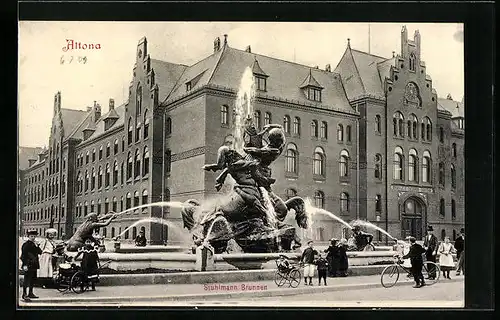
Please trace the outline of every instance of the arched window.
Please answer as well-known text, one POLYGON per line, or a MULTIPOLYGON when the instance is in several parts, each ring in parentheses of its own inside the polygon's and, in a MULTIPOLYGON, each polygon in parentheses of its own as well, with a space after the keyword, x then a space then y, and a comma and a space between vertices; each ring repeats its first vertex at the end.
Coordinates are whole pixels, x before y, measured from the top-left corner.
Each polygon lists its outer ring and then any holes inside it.
POLYGON ((141 158, 139 150, 137 149, 135 153, 135 157, 134 172, 134 178, 138 178, 136 177, 140 176, 141 171, 140 170, 141 158))
POLYGON ((133 135, 133 127, 132 118, 130 118, 128 122, 128 132, 127 141, 129 145, 132 143, 133 135))
POLYGON ((118 139, 115 139, 114 144, 114 155, 118 154, 119 150, 119 146, 118 139))
POLYGON ((445 184, 445 174, 444 163, 440 162, 442 163, 439 163, 439 184, 442 186, 446 185, 445 184))
MULTIPOLYGON (((271 124, 272 120, 272 116, 270 112, 266 112, 265 115, 264 121, 264 125, 266 125, 271 124)), ((259 122, 259 129, 260 127, 260 120, 259 122)), ((259 115, 260 117, 260 114, 259 115)))
POLYGON ((315 192, 315 197, 314 195, 315 202, 315 206, 318 208, 324 208, 324 194, 323 192, 318 190, 318 191, 315 192))
POLYGON ((149 134, 149 124, 150 120, 148 114, 148 110, 146 109, 144 113, 144 130, 143 137, 144 139, 148 138, 149 134))
POLYGON ((456 170, 454 165, 452 163, 451 166, 451 185, 454 190, 456 187, 456 170))
MULTIPOLYGON (((226 125, 226 127, 229 123, 229 107, 226 105, 222 105, 221 108, 221 125, 226 125)), ((171 119, 169 118, 167 118, 167 134, 171 134, 171 119)))
POLYGON ((139 193, 140 192, 136 191, 134 193, 134 205, 133 203, 134 207, 141 205, 140 204, 140 200, 139 193))
POLYGON ((429 183, 431 183, 431 171, 432 173, 431 167, 432 169, 431 162, 431 156, 429 152, 428 151, 424 151, 422 161, 422 182, 429 183))
POLYGON ((95 162, 96 158, 96 152, 95 147, 92 151, 92 162, 95 162))
POLYGON ((395 136, 404 137, 404 118, 401 112, 395 112, 393 115, 393 135, 395 136))
MULTIPOLYGON (((83 190, 87 191, 89 187, 89 175, 88 171, 85 171, 85 189, 83 190)), ((50 190, 53 188, 48 189, 50 190)), ((52 196, 52 194, 49 195, 52 196)))
POLYGON ((85 201, 84 206, 84 217, 87 216, 88 212, 88 207, 89 209, 88 204, 88 203, 89 202, 85 201))
POLYGON ((98 159, 101 160, 102 160, 103 154, 103 148, 102 144, 99 148, 98 155, 98 159))
POLYGON ((376 154, 375 157, 374 177, 377 179, 382 179, 382 158, 381 154, 376 154))
POLYGON ((347 142, 351 142, 351 126, 349 125, 347 126, 346 127, 346 140, 347 142))
POLYGON ((381 133, 381 119, 380 115, 376 115, 375 118, 375 132, 377 133, 381 133))
POLYGON ((96 175, 95 170, 96 169, 92 168, 91 186, 91 190, 94 190, 95 189, 96 181, 96 175))
POLYGON ((142 87, 139 83, 137 88, 136 95, 136 116, 138 116, 141 114, 142 106, 142 98, 143 100, 142 93, 142 87))
POLYGON ((127 165, 126 178, 127 180, 131 178, 132 177, 133 161, 131 152, 129 152, 127 158, 127 165))
POLYGON ((97 204, 97 213, 98 215, 101 214, 101 199, 98 199, 97 204))
POLYGON ((135 239, 137 236, 137 229, 138 228, 134 227, 132 229, 132 239, 135 239))
POLYGON ((411 114, 407 122, 407 134, 408 138, 414 139, 418 139, 417 128, 418 119, 417 118, 414 114, 411 114))
POLYGON ((124 169, 124 164, 122 161, 120 168, 121 168, 120 173, 120 181, 122 185, 124 181, 125 170, 124 169))
POLYGON ((313 174, 316 175, 320 176, 324 176, 325 155, 323 149, 320 147, 316 147, 313 158, 313 174))
POLYGON ((147 204, 148 202, 148 190, 144 189, 142 193, 142 204, 147 204))
POLYGON ((294 123, 293 128, 294 128, 293 133, 297 135, 300 135, 300 124, 301 122, 299 117, 295 117, 294 119, 294 123))
POLYGON ((105 187, 109 187, 110 183, 110 164, 108 163, 106 164, 105 173, 105 187))
POLYGON ((349 166, 348 162, 349 160, 349 156, 348 151, 344 150, 342 150, 340 154, 339 165, 339 173, 340 177, 347 177, 349 174, 349 166))
POLYGON ((318 124, 317 120, 313 120, 311 123, 311 135, 312 137, 316 137, 317 139, 318 135, 318 124))
POLYGON ((444 143, 444 129, 445 128, 441 127, 439 129, 439 139, 441 143, 444 143))
POLYGON ((415 149, 410 149, 409 153, 408 164, 408 180, 418 182, 418 162, 417 153, 415 149))
POLYGON ((290 143, 287 148, 286 155, 286 172, 293 173, 297 174, 298 172, 297 168, 298 160, 298 155, 297 148, 294 143, 290 143))
POLYGON ((411 71, 415 71, 416 69, 416 58, 414 53, 411 53, 409 59, 409 70, 411 71))
POLYGON ((121 196, 120 201, 120 210, 123 211, 124 209, 124 198, 125 197, 121 196))
POLYGON ((165 152, 165 170, 167 173, 171 171, 171 153, 170 149, 167 149, 165 152))
POLYGON ((284 118, 284 126, 283 124, 284 132, 286 133, 290 133, 290 117, 287 115, 285 115, 284 118))
POLYGON ((453 143, 452 146, 452 155, 455 159, 457 156, 457 148, 456 143, 453 143))
POLYGON ((138 142, 140 140, 141 132, 141 125, 142 125, 140 121, 141 120, 138 120, 136 125, 135 142, 138 142))
MULTIPOLYGON (((106 215, 109 211, 109 199, 107 198, 105 198, 104 205, 104 213, 106 213, 106 215)), ((116 212, 115 210, 112 211, 116 212)))
POLYGON ((328 125, 326 121, 322 121, 321 124, 321 131, 320 129, 321 135, 319 136, 323 139, 327 139, 328 137, 328 125))
POLYGON ((422 140, 429 141, 429 142, 432 141, 432 124, 429 118, 427 117, 425 117, 423 123, 421 136, 422 138, 422 140), (424 135, 424 126, 425 128, 425 138, 424 135))
POLYGON ((343 192, 340 196, 340 208, 341 212, 345 212, 344 213, 349 211, 349 196, 347 193, 343 192))
POLYGON ((87 151, 86 154, 86 164, 90 163, 89 162, 89 151, 87 151))
POLYGON ((337 140, 339 141, 343 141, 344 137, 343 139, 344 130, 343 132, 343 126, 342 124, 338 124, 337 127, 337 140))
MULTIPOLYGON (((166 125, 165 123, 166 130, 165 128, 166 134, 166 135, 170 135, 172 132, 172 121, 170 117, 169 116, 166 120, 166 125)), ((223 113, 222 108, 226 107, 228 106, 223 106, 221 109, 221 123, 222 121, 222 115, 223 113)), ((226 119, 227 117, 227 110, 226 112, 226 119)), ((223 122, 222 124, 224 124, 223 122)))
POLYGON ((132 208, 131 207, 132 203, 132 197, 130 192, 128 192, 126 196, 126 209, 132 208))
POLYGON ((149 174, 149 151, 147 146, 144 147, 143 162, 143 174, 144 176, 148 174, 149 174))
MULTIPOLYGON (((259 130, 260 130, 261 126, 261 112, 258 110, 257 109, 254 113, 254 124, 256 129, 259 130)), ((266 114, 267 116, 267 113, 266 114)))
POLYGON ((381 199, 381 195, 379 194, 377 194, 376 197, 375 202, 376 200, 375 207, 375 211, 379 214, 380 214, 382 207, 381 199))
POLYGON ((112 202, 112 210, 115 212, 119 211, 118 210, 117 202, 117 198, 115 197, 113 197, 112 202))
POLYGON ((395 149, 394 156, 394 180, 403 180, 403 155, 403 151, 400 147, 396 147, 395 149))
POLYGON ((297 196, 297 192, 296 190, 292 188, 288 188, 287 190, 286 188, 286 196, 287 200, 296 196, 297 196))
POLYGON ((451 211, 452 219, 456 219, 456 203, 454 199, 452 199, 451 206, 451 211))
POLYGON ((445 216, 445 201, 442 197, 440 200, 440 207, 439 212, 440 216, 444 218, 445 216))
POLYGON ((117 161, 115 160, 114 164, 113 175, 113 186, 116 186, 118 183, 118 179, 119 169, 117 161))

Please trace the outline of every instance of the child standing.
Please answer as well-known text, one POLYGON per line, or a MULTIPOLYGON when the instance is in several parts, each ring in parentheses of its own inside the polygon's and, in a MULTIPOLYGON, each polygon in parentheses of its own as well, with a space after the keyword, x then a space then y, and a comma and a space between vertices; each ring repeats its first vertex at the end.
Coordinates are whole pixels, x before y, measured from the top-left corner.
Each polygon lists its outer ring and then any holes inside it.
POLYGON ((85 241, 85 246, 79 249, 75 259, 76 260, 82 253, 83 255, 81 263, 81 268, 83 272, 86 276, 88 280, 91 283, 92 291, 95 291, 95 283, 98 282, 98 272, 99 268, 98 266, 99 260, 98 253, 99 247, 93 243, 92 238, 87 238, 85 241))
POLYGON ((30 301, 39 297, 33 293, 33 288, 37 275, 37 271, 40 267, 38 255, 42 254, 42 251, 37 243, 35 243, 35 239, 38 234, 37 230, 29 230, 27 233, 28 239, 22 246, 22 255, 21 253, 22 268, 24 272, 24 276, 23 289, 22 299, 25 301, 30 301), (29 287, 29 293, 26 292, 29 287))
POLYGON ((328 264, 329 266, 327 259, 325 258, 325 254, 321 254, 319 258, 316 261, 318 273, 318 286, 322 285, 321 284, 321 280, 323 279, 325 287, 327 285, 326 280, 327 273, 328 269, 328 264))

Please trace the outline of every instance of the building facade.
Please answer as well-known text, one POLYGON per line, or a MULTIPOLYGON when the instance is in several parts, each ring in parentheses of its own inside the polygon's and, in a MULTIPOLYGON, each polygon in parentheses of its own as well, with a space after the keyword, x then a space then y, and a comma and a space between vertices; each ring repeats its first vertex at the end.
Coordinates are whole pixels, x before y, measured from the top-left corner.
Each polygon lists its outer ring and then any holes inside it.
MULTIPOLYGON (((201 170, 203 165, 215 162, 218 148, 228 139, 234 140, 236 103, 242 75, 247 69, 252 72, 254 80, 253 115, 258 128, 270 123, 282 123, 288 143, 281 157, 271 166, 276 182, 272 189, 284 200, 295 195, 310 198, 313 205, 329 211, 347 221, 362 219, 375 223, 396 237, 412 234, 421 237, 426 225, 431 224, 444 235, 454 235, 464 224, 464 105, 450 99, 439 99, 420 57, 420 36, 417 31, 413 40, 408 40, 405 27, 402 32, 401 54, 388 59, 352 49, 349 44, 334 72, 328 64, 324 70, 253 53, 250 47, 240 50, 229 47, 226 37, 214 40, 213 54, 191 66, 170 63, 150 58, 146 38, 139 40, 128 100, 116 108, 111 98, 107 113, 103 114, 98 102, 84 112, 61 108, 61 93, 55 94, 54 117, 49 144, 21 175, 21 200, 23 229, 38 228, 40 232, 53 226, 69 237, 88 213, 125 212, 99 233, 108 238, 119 236, 126 241, 135 238, 138 228, 145 226, 147 239, 153 244, 176 243, 189 240, 178 209, 159 206, 135 207, 162 201, 184 202, 189 199, 210 199, 218 195, 214 187, 216 174, 201 170), (140 219, 141 224, 125 230, 140 219)), ((309 237, 321 241, 345 235, 345 230, 327 215, 314 215, 309 237)), ((221 192, 228 192, 231 184, 226 184, 221 192)), ((293 217, 286 217, 293 224, 293 217)), ((385 240, 380 234, 377 240, 385 240)))

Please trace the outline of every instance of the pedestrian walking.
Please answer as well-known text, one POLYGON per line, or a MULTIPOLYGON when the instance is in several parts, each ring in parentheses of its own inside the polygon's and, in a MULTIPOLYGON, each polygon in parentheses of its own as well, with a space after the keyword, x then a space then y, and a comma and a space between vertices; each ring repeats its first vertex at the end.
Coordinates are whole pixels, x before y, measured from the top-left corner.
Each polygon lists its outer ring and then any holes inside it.
POLYGON ((411 269, 415 282, 414 288, 419 288, 425 286, 425 281, 422 272, 423 264, 423 260, 422 256, 426 251, 420 244, 416 243, 416 238, 411 236, 409 240, 411 244, 409 252, 405 255, 402 256, 402 259, 410 259, 411 265, 411 269))
POLYGON ((38 282, 42 284, 42 288, 46 288, 51 287, 51 284, 53 284, 53 275, 54 270, 53 263, 53 256, 55 252, 56 244, 55 246, 54 240, 57 235, 57 229, 50 228, 45 231, 45 237, 40 243, 40 249, 43 251, 39 258, 39 263, 40 267, 37 272, 38 282))
MULTIPOLYGON (((427 235, 425 238, 424 242, 424 246, 426 258, 427 261, 430 261, 436 263, 436 258, 438 247, 438 242, 437 237, 433 234, 433 230, 434 231, 432 226, 428 226, 427 231, 427 235)), ((428 279, 435 279, 436 277, 436 272, 435 267, 436 266, 432 265, 429 268, 429 272, 428 279)))
POLYGON ((332 277, 336 277, 337 276, 339 260, 339 254, 338 239, 333 238, 330 240, 330 244, 328 248, 323 251, 328 254, 327 255, 326 260, 327 258, 329 268, 328 269, 328 276, 332 277))
POLYGON ((457 276, 461 274, 461 272, 464 273, 464 259, 465 239, 465 232, 464 228, 461 228, 459 237, 455 240, 454 247, 457 253, 457 265, 456 274, 457 276))
POLYGON ((454 269, 455 267, 452 255, 452 253, 456 252, 456 251, 453 246, 450 242, 450 239, 447 235, 444 239, 444 242, 441 243, 438 250, 440 254, 439 261, 440 267, 443 273, 443 277, 448 279, 452 279, 450 277, 450 271, 454 269))
MULTIPOLYGON (((98 283, 99 258, 98 256, 99 246, 94 243, 92 238, 87 238, 85 241, 85 246, 79 249, 77 255, 75 256, 75 260, 81 255, 83 254, 81 265, 82 272, 85 274, 86 278, 90 281, 91 285, 92 291, 95 291, 95 283, 98 283)), ((84 285, 82 281, 82 286, 84 285)))
POLYGON ((301 257, 301 261, 304 263, 304 284, 312 286, 312 279, 314 276, 314 264, 315 256, 317 255, 317 251, 315 250, 314 249, 313 245, 313 241, 308 241, 308 246, 304 251, 301 257), (309 278, 309 282, 307 282, 307 278, 309 278))
POLYGON ((24 272, 23 290, 22 299, 27 302, 37 298, 33 291, 34 282, 36 281, 37 271, 40 268, 38 256, 43 253, 42 251, 37 243, 35 243, 35 239, 38 234, 36 230, 32 229, 27 231, 28 240, 23 244, 21 249, 22 253, 21 252, 22 269, 24 272))
POLYGON ((318 259, 317 258, 316 262, 318 273, 318 286, 322 285, 321 284, 321 283, 322 278, 324 283, 325 287, 327 284, 326 280, 328 269, 329 264, 326 258, 326 254, 322 253, 318 259))
POLYGON ((347 252, 348 247, 348 243, 346 239, 344 238, 342 239, 341 239, 339 244, 338 247, 338 257, 339 255, 338 264, 338 275, 342 277, 347 277, 348 275, 348 265, 349 267, 347 252))

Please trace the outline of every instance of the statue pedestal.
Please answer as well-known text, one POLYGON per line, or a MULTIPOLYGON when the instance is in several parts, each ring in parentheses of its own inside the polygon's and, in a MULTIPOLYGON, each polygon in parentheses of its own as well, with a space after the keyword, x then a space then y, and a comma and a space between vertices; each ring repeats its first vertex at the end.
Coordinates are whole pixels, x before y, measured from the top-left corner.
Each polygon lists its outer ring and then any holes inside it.
POLYGON ((214 255, 214 249, 208 244, 202 244, 196 248, 196 259, 195 270, 200 271, 210 271, 215 270, 214 255))

